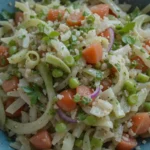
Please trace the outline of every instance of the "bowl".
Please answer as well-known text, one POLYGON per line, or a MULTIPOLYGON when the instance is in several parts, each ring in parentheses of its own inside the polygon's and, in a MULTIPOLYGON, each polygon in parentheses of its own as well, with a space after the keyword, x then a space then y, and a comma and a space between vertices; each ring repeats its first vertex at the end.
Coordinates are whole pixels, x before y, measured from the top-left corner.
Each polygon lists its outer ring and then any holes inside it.
MULTIPOLYGON (((10 12, 12 12, 16 9, 14 9, 14 4, 15 0, 0 0, 0 12, 5 9, 6 10, 10 12)), ((137 6, 140 8, 142 8, 149 4, 150 4, 150 1, 148 0, 135 0, 137 1, 133 0, 120 0, 120 3, 124 3, 125 2, 133 5, 131 9, 132 9, 137 6)), ((9 140, 3 131, 0 130, 0 150, 13 150, 9 145, 9 140)), ((140 145, 140 150, 150 150, 150 138, 144 139, 139 138, 138 141, 139 147, 140 145), (146 144, 145 142, 146 140, 146 144)))

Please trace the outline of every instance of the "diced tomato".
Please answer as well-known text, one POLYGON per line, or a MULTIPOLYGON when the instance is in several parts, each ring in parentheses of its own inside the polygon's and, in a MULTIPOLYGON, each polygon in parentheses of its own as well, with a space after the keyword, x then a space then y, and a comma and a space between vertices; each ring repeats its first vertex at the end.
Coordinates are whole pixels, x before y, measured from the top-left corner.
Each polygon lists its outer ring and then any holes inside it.
POLYGON ((19 80, 17 77, 12 77, 12 78, 3 82, 2 87, 5 92, 9 92, 15 90, 17 90, 18 86, 19 80))
POLYGON ((104 91, 108 89, 108 88, 112 86, 112 81, 111 80, 107 78, 108 79, 103 79, 101 82, 101 84, 103 87, 102 91, 104 91))
POLYGON ((15 24, 17 25, 23 21, 24 17, 22 12, 19 11, 15 13, 15 24))
POLYGON ((93 92, 94 91, 90 88, 86 86, 82 85, 78 86, 76 89, 76 93, 77 93, 81 96, 87 96, 92 94, 93 92))
POLYGON ((117 17, 117 16, 110 8, 109 10, 109 14, 115 16, 113 17, 117 17))
POLYGON ((87 63, 91 64, 95 64, 102 60, 103 50, 102 52, 102 47, 100 43, 93 43, 95 44, 91 44, 90 46, 83 50, 82 55, 83 53, 83 56, 87 63))
POLYGON ((129 137, 129 135, 123 135, 121 142, 118 144, 116 150, 131 150, 137 146, 137 142, 136 139, 129 137))
POLYGON ((6 47, 2 46, 0 46, 0 67, 4 67, 4 66, 8 65, 8 60, 7 59, 9 56, 8 49, 6 47))
POLYGON ((90 9, 92 12, 98 14, 102 19, 105 15, 106 17, 109 13, 109 5, 105 4, 100 4, 98 5, 92 6, 90 9))
POLYGON ((66 90, 60 93, 61 96, 62 94, 62 98, 61 99, 57 101, 57 105, 63 110, 69 112, 75 109, 76 108, 76 104, 73 99, 74 99, 75 91, 70 89, 68 90, 66 90))
POLYGON ((50 149, 52 145, 51 140, 51 138, 48 132, 49 131, 44 130, 42 131, 41 131, 36 134, 30 138, 30 141, 33 146, 37 149, 41 150, 46 149, 50 149))
POLYGON ((135 56, 131 58, 131 61, 136 61, 137 63, 137 64, 135 68, 141 70, 142 70, 142 72, 148 71, 147 70, 148 68, 144 63, 140 57, 136 56, 135 56))
POLYGON ((83 17, 82 13, 72 13, 74 14, 70 14, 70 15, 67 19, 67 24, 70 26, 81 26, 82 24, 83 19, 84 21, 84 15, 83 17))
POLYGON ((150 52, 147 48, 148 45, 150 48, 150 40, 147 40, 143 46, 148 52, 149 54, 150 52))
POLYGON ((54 21, 59 20, 57 21, 61 21, 64 16, 65 12, 65 10, 51 9, 50 9, 48 13, 47 20, 54 21))
POLYGON ((149 127, 150 127, 150 118, 148 113, 137 113, 136 115, 132 117, 132 127, 131 128, 133 132, 139 135, 140 134, 146 133, 147 132, 149 127))
MULTIPOLYGON (((13 114, 6 112, 6 116, 7 116, 11 118, 19 117, 21 115, 21 111, 25 110, 24 109, 24 106, 23 106, 19 109, 13 114)), ((8 98, 4 104, 5 110, 14 102, 15 102, 15 98, 9 97, 11 98, 8 98)))
POLYGON ((99 35, 108 39, 109 41, 110 39, 110 33, 109 28, 107 29, 99 34, 99 35))
POLYGON ((42 51, 39 51, 40 56, 43 57, 46 55, 47 51, 40 50, 42 51))

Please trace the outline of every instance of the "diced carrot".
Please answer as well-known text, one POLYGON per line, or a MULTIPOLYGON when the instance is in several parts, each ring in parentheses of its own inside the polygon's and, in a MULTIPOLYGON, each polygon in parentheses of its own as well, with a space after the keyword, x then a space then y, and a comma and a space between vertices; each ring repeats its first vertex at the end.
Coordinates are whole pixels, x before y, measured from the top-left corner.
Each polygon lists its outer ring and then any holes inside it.
POLYGON ((24 17, 22 12, 19 11, 15 13, 15 24, 17 25, 23 21, 24 17))
POLYGON ((148 68, 144 63, 140 57, 136 56, 135 56, 131 58, 132 63, 134 61, 138 62, 137 63, 137 64, 135 68, 137 69, 142 70, 142 72, 148 71, 147 70, 148 68))
POLYGON ((95 64, 102 60, 103 50, 102 52, 102 47, 100 43, 97 43, 93 44, 88 47, 84 50, 83 51, 82 53, 84 58, 85 59, 87 63, 91 64, 95 64))
MULTIPOLYGON (((7 116, 11 118, 13 118, 21 116, 21 110, 22 112, 24 110, 24 106, 23 106, 19 109, 13 114, 6 112, 6 116, 7 116)), ((4 104, 5 110, 14 102, 15 102, 15 98, 9 97, 11 98, 8 98, 4 104)))
POLYGON ((50 149, 52 145, 51 140, 51 138, 48 132, 49 131, 44 130, 42 131, 41 131, 36 134, 30 138, 30 141, 31 143, 36 149, 41 150, 46 149, 50 149))
POLYGON ((8 60, 7 59, 9 56, 8 52, 8 48, 4 47, 5 46, 0 46, 0 67, 4 67, 4 66, 8 65, 8 60))
POLYGON ((60 93, 60 95, 63 97, 61 99, 57 101, 57 105, 63 110, 69 112, 75 109, 76 108, 76 104, 73 99, 74 99, 75 91, 70 89, 68 90, 66 90, 60 93))
POLYGON ((109 13, 109 5, 105 4, 100 4, 98 5, 92 6, 90 9, 92 12, 98 14, 102 19, 105 15, 106 17, 109 13))
POLYGON ((99 35, 108 39, 109 41, 110 39, 110 34, 109 29, 106 29, 106 30, 100 33, 99 35))
POLYGON ((70 14, 70 15, 67 19, 67 24, 70 26, 81 26, 82 24, 82 20, 84 20, 84 15, 83 17, 82 13, 72 13, 74 14, 70 14))
POLYGON ((150 127, 150 118, 148 113, 138 113, 132 117, 132 127, 131 128, 133 132, 139 135, 140 134, 146 133, 147 132, 149 127, 150 127))
POLYGON ((2 87, 5 92, 9 92, 15 90, 17 90, 18 86, 19 80, 17 77, 12 77, 12 78, 3 82, 2 87))
POLYGON ((103 87, 102 91, 104 91, 108 89, 110 86, 111 88, 112 82, 111 80, 107 78, 108 79, 103 79, 101 82, 101 84, 103 87))
POLYGON ((64 16, 65 12, 65 10, 51 9, 50 9, 48 13, 47 20, 54 21, 59 20, 57 21, 61 21, 64 16))
POLYGON ((118 144, 116 150, 131 150, 137 146, 137 142, 136 139, 129 137, 129 135, 123 135, 121 142, 118 144))

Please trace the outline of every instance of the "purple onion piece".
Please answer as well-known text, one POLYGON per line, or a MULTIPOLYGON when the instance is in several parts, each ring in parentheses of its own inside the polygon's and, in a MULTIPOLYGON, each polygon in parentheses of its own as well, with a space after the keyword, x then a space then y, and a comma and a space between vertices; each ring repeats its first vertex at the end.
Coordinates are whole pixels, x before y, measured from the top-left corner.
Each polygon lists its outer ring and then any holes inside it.
POLYGON ((99 95, 100 91, 100 87, 97 87, 95 91, 90 95, 91 98, 95 98, 99 95))
POLYGON ((57 111, 57 112, 60 117, 61 118, 65 121, 69 122, 70 123, 77 123, 77 120, 75 120, 69 117, 59 108, 57 111))
POLYGON ((114 38, 115 34, 114 36, 114 30, 111 28, 109 28, 110 38, 110 42, 108 48, 108 52, 111 50, 114 42, 114 38))

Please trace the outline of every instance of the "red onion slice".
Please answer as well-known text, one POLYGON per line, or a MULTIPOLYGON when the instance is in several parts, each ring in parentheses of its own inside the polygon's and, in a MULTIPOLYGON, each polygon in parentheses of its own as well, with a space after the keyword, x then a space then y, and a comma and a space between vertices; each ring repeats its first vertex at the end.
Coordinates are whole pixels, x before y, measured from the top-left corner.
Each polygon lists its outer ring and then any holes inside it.
POLYGON ((97 87, 95 91, 90 95, 91 98, 95 98, 99 95, 100 91, 100 87, 97 87))
POLYGON ((111 28, 107 29, 109 30, 110 36, 110 42, 108 46, 108 52, 111 50, 114 42, 114 38, 115 34, 114 36, 114 30, 111 28))
POLYGON ((59 108, 57 111, 57 112, 60 117, 61 118, 65 121, 69 122, 70 123, 77 123, 77 120, 75 120, 69 117, 59 108))

